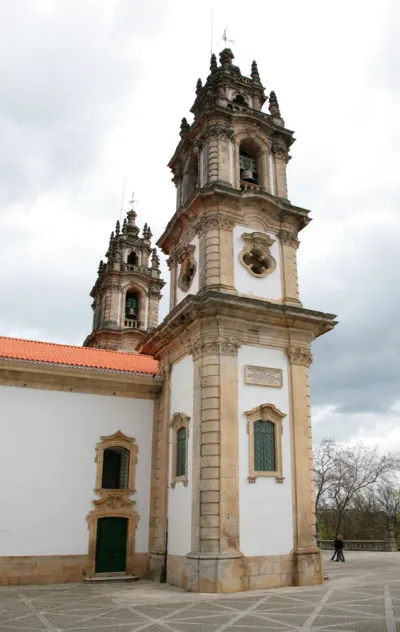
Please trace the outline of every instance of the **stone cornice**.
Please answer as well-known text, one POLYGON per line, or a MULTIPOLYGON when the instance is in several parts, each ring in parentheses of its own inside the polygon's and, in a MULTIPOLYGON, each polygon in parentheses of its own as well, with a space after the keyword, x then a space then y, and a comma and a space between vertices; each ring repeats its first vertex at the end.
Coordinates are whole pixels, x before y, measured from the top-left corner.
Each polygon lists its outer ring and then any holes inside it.
POLYGON ((266 191, 260 190, 250 190, 242 191, 226 185, 216 184, 197 190, 196 194, 184 205, 177 210, 159 239, 157 244, 165 254, 169 255, 178 242, 184 229, 190 224, 199 221, 207 212, 208 208, 214 208, 225 204, 228 210, 224 211, 220 210, 218 215, 230 218, 232 222, 239 224, 242 220, 243 208, 250 204, 255 211, 265 214, 266 206, 277 222, 287 221, 298 232, 311 221, 308 216, 310 211, 293 205, 288 201, 272 195, 266 191))
POLYGON ((143 398, 155 397, 162 389, 162 377, 130 372, 97 369, 91 368, 61 365, 12 359, 0 359, 0 384, 14 386, 84 393, 93 393, 105 395, 112 395, 143 398))
MULTIPOLYGON (((176 343, 178 336, 189 331, 202 322, 208 324, 221 318, 225 318, 230 322, 235 318, 238 334, 241 328, 248 328, 249 324, 262 327, 269 326, 281 327, 287 329, 291 328, 315 338, 333 329, 336 324, 335 315, 305 309, 300 307, 271 303, 266 301, 212 291, 203 291, 196 295, 190 295, 177 305, 160 326, 148 334, 141 342, 139 346, 140 352, 153 355, 158 359, 168 352, 168 346, 176 343)), ((223 341, 223 334, 219 340, 223 341)))
POLYGON ((208 129, 220 127, 224 130, 231 128, 234 133, 236 122, 248 122, 249 126, 253 126, 261 130, 273 139, 276 138, 283 141, 288 149, 295 141, 293 131, 278 124, 275 117, 267 113, 249 108, 236 112, 229 109, 227 107, 216 105, 211 112, 206 112, 199 114, 188 132, 181 140, 178 144, 173 155, 168 164, 172 171, 182 162, 183 158, 194 144, 198 143, 203 136, 208 133, 208 129))

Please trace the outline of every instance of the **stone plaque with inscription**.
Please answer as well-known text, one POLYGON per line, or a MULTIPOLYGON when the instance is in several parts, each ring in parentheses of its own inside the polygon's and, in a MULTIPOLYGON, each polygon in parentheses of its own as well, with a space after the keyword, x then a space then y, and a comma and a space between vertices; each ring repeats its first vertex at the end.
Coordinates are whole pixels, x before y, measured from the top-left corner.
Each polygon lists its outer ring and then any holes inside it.
POLYGON ((281 369, 258 366, 250 365, 245 365, 245 383, 249 384, 273 387, 280 388, 282 387, 282 371, 281 369))

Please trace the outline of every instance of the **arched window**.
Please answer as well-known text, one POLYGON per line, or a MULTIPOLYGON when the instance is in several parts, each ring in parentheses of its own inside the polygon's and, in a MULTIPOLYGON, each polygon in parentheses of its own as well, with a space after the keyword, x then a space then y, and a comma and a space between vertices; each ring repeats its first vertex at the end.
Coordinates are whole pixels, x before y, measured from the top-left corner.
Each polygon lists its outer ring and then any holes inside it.
POLYGON ((254 423, 254 469, 259 472, 264 471, 276 472, 275 440, 275 428, 274 424, 268 421, 263 421, 259 420, 254 423))
POLYGON ((186 428, 181 427, 177 433, 177 439, 176 462, 176 477, 184 476, 186 472, 186 428))
POLYGON ((171 488, 175 488, 176 484, 180 482, 186 487, 188 483, 188 454, 189 422, 190 418, 183 413, 174 413, 170 421, 172 450, 171 461, 171 488))
POLYGON ((246 152, 241 150, 240 153, 240 179, 244 181, 251 182, 257 184, 258 182, 258 175, 257 164, 256 159, 246 152))
POLYGON ((103 458, 102 483, 101 484, 102 489, 128 489, 129 473, 129 463, 130 457, 129 450, 126 448, 118 446, 115 446, 104 449, 103 458))
POLYGON ((136 252, 132 251, 128 256, 127 261, 128 264, 133 265, 138 265, 138 256, 136 252))
POLYGON ((137 293, 132 291, 128 291, 126 295, 125 310, 125 318, 127 319, 138 320, 139 314, 139 302, 137 293))
POLYGON ((240 180, 246 182, 263 185, 262 166, 261 154, 259 145, 253 139, 247 138, 240 143, 239 154, 239 160, 240 180))
POLYGON ((247 107, 247 103, 245 99, 242 95, 238 94, 238 96, 237 94, 233 100, 233 104, 234 103, 241 106, 247 107))
POLYGON ((270 477, 274 477, 277 483, 283 483, 284 479, 283 475, 282 452, 282 435, 283 429, 282 420, 286 415, 278 409, 272 404, 263 404, 251 410, 245 412, 247 419, 247 429, 249 436, 249 470, 248 483, 255 483, 257 478, 270 477))

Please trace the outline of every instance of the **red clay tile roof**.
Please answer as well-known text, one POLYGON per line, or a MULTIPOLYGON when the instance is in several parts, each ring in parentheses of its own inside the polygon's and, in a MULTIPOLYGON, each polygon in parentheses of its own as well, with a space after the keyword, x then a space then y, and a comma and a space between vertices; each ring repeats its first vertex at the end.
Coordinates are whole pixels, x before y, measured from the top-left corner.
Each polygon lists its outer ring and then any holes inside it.
POLYGON ((158 363, 152 356, 92 348, 72 346, 52 343, 34 341, 4 337, 0 337, 0 358, 15 359, 21 360, 56 364, 116 371, 138 373, 155 375, 158 371, 158 363))

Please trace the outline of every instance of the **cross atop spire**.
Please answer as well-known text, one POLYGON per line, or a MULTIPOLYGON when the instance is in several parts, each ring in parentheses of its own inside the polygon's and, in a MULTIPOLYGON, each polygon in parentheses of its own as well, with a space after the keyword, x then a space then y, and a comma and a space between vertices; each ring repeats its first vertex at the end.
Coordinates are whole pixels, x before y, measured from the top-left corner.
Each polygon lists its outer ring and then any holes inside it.
POLYGON ((135 205, 137 204, 137 199, 136 201, 134 197, 134 193, 133 191, 131 198, 131 200, 129 200, 129 204, 131 205, 131 210, 134 210, 135 205))
POLYGON ((223 32, 222 38, 221 38, 224 42, 225 47, 227 47, 227 43, 235 43, 235 41, 230 39, 228 39, 227 34, 228 29, 226 27, 223 32))

